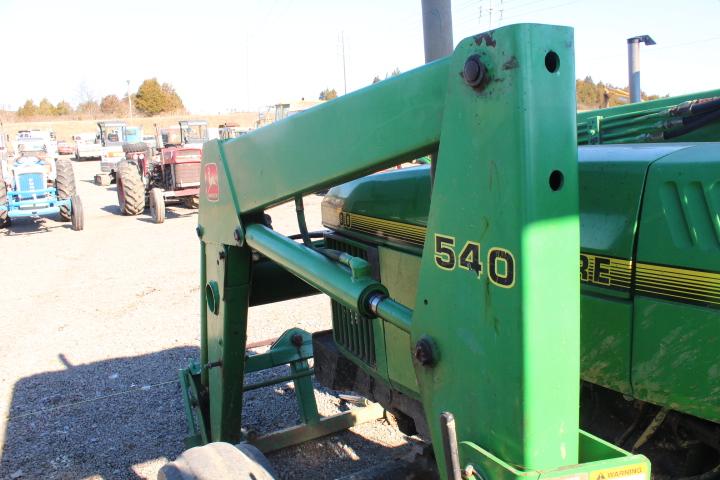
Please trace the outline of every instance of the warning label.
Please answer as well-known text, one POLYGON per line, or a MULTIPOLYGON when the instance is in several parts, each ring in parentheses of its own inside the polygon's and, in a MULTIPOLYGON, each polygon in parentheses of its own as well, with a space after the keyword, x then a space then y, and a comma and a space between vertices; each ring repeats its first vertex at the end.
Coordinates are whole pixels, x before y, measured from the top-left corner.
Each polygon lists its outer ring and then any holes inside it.
POLYGON ((590 473, 589 480, 647 480, 647 468, 645 464, 638 464, 636 465, 631 465, 609 469, 597 470, 590 473))

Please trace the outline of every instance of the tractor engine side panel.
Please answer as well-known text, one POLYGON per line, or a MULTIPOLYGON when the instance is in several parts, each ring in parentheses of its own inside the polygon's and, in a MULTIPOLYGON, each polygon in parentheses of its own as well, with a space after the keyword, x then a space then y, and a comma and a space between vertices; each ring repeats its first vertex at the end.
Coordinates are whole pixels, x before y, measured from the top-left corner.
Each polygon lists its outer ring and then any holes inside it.
POLYGON ((720 151, 717 144, 698 144, 654 162, 649 172, 643 204, 636 264, 632 380, 636 397, 661 405, 667 405, 709 420, 720 421, 720 297, 720 151))
MULTIPOLYGON (((582 255, 580 259, 581 307, 581 363, 582 379, 634 397, 717 422, 720 418, 720 361, 716 353, 720 350, 720 317, 716 302, 720 293, 720 151, 717 144, 685 144, 597 146, 579 148, 582 255), (683 289, 679 293, 666 290, 672 286, 683 289), (583 259, 588 264, 583 278, 583 259)), ((380 277, 392 297, 412 308, 412 301, 404 294, 416 288, 417 276, 415 269, 424 239, 430 186, 428 168, 417 167, 369 176, 331 189, 323 202, 323 223, 340 238, 378 250, 380 277)), ((410 360, 409 344, 403 335, 377 322, 376 362, 387 361, 374 373, 392 383, 393 387, 411 395, 416 386, 406 368, 410 360)))

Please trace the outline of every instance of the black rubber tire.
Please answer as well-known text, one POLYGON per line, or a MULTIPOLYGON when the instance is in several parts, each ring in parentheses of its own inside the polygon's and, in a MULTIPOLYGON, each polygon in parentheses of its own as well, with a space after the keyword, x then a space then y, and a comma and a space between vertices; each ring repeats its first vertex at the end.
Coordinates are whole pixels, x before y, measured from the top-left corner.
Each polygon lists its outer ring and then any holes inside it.
MULTIPOLYGON (((76 187, 74 173, 71 161, 65 158, 58 158, 56 161, 56 175, 55 186, 57 190, 57 195, 59 199, 71 199, 76 193, 76 187)), ((60 218, 64 221, 71 221, 71 209, 67 206, 61 206, 59 214, 60 218)))
POLYGON ((256 448, 247 444, 240 444, 236 446, 223 442, 215 442, 199 447, 195 447, 185 451, 174 461, 167 464, 161 468, 158 474, 158 480, 273 480, 277 477, 265 456, 256 448))
POLYGON ((163 223, 165 219, 166 207, 164 197, 161 189, 157 188, 153 188, 150 192, 149 195, 150 213, 154 223, 163 223))
POLYGON ((120 161, 116 168, 116 188, 120 210, 123 215, 138 215, 143 212, 145 205, 145 188, 138 168, 135 164, 125 161, 120 161))
MULTIPOLYGON (((8 206, 7 190, 6 185, 1 175, 0 177, 0 206, 8 206)), ((10 225, 10 221, 7 209, 0 212, 0 228, 4 228, 10 225)))
POLYGON ((80 231, 84 229, 84 215, 83 206, 79 196, 75 195, 71 199, 71 206, 72 210, 71 214, 72 230, 76 231, 80 231))
POLYGON ((122 147, 124 153, 136 153, 143 152, 148 150, 148 145, 143 142, 137 142, 135 143, 124 143, 122 147))
POLYGON ((199 196, 195 195, 196 196, 185 197, 182 199, 182 203, 185 208, 194 209, 198 209, 199 207, 199 196))

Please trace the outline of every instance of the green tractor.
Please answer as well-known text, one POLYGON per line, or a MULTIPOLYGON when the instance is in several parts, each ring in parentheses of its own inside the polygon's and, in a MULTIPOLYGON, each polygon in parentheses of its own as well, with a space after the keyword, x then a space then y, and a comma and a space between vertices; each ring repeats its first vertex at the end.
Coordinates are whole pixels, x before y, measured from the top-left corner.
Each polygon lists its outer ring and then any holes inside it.
POLYGON ((162 469, 160 478, 272 478, 272 470, 261 454, 337 431, 389 412, 401 430, 431 442, 438 475, 444 479, 514 479, 649 480, 651 460, 656 478, 714 479, 720 476, 720 147, 720 91, 576 114, 573 32, 566 27, 520 24, 463 39, 450 56, 235 139, 204 144, 199 223, 201 262, 201 358, 180 374, 192 448, 162 469), (333 329, 312 334, 293 328, 258 355, 246 356, 247 308, 319 293, 330 296, 333 329), (274 382, 244 383, 244 374, 285 364, 291 369, 276 382, 294 381, 302 424, 280 431, 250 437, 243 429, 242 393, 274 382), (374 403, 330 417, 318 416, 310 376, 326 386, 358 393, 374 403), (288 238, 272 230, 264 209, 294 198, 298 215, 298 234, 288 238), (301 196, 330 187, 322 203, 323 232, 307 232, 301 196), (434 164, 368 175, 424 155, 432 155, 434 164))

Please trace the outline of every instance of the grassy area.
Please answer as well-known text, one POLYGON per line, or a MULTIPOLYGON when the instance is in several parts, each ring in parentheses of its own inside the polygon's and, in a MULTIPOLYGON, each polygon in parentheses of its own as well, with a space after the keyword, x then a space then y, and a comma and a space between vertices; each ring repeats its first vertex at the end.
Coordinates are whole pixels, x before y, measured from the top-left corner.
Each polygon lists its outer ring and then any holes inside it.
MULTIPOLYGON (((142 126, 146 134, 154 134, 154 123, 161 127, 176 125, 179 120, 188 119, 203 119, 208 121, 209 127, 216 127, 221 124, 228 123, 234 123, 244 127, 255 127, 258 116, 258 112, 240 112, 235 114, 197 116, 193 115, 149 117, 136 117, 131 120, 127 118, 119 118, 132 126, 142 126)), ((85 120, 63 120, 59 119, 43 121, 3 123, 3 130, 13 141, 18 130, 29 129, 51 129, 55 131, 57 139, 70 141, 74 134, 85 132, 96 132, 98 120, 89 119, 85 120)))

